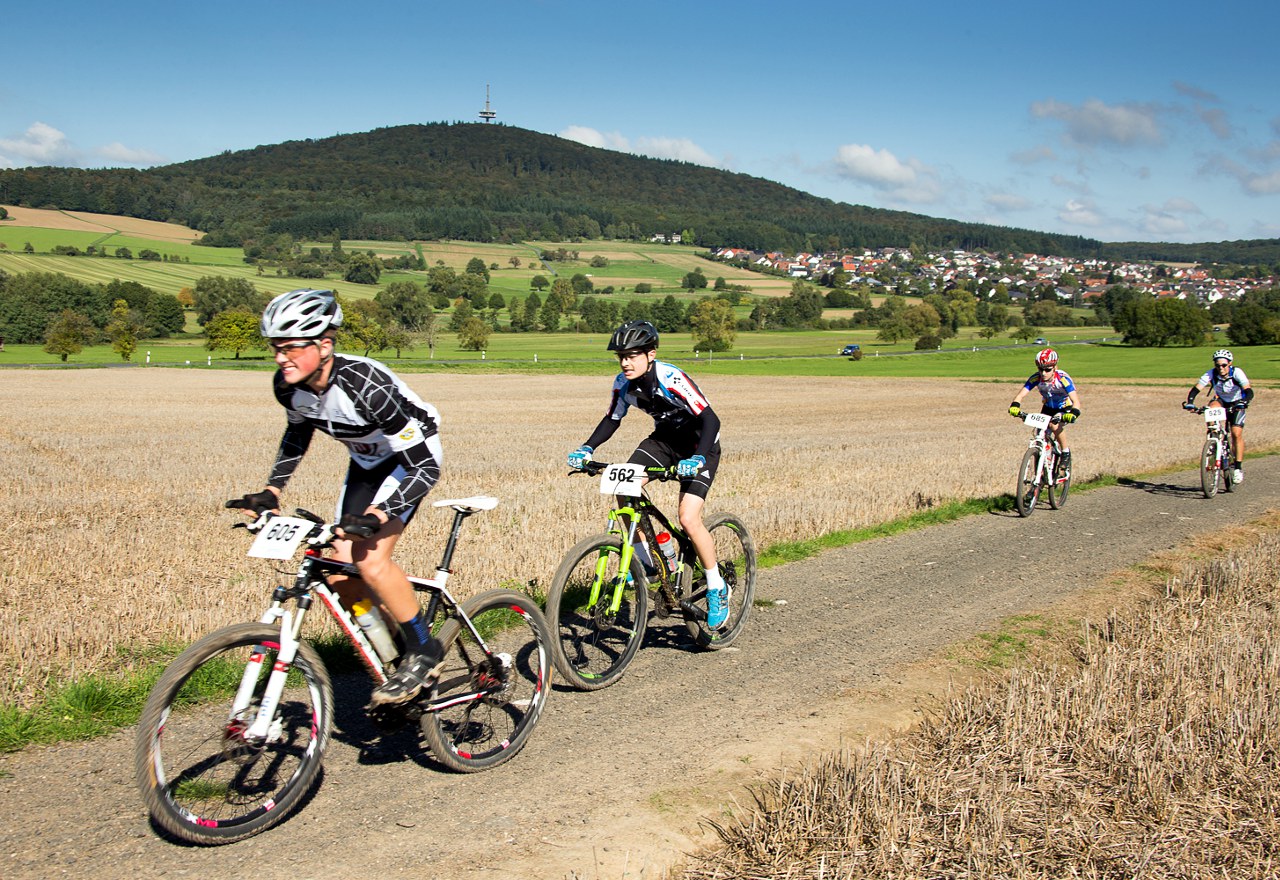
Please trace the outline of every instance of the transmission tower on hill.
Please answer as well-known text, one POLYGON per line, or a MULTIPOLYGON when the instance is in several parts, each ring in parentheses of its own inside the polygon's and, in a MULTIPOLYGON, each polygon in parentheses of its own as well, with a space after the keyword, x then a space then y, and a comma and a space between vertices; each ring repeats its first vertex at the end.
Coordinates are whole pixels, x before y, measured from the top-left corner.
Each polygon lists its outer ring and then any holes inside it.
POLYGON ((496 116, 496 112, 491 109, 489 97, 489 84, 486 84, 486 99, 484 109, 479 112, 479 116, 487 123, 492 121, 496 116))

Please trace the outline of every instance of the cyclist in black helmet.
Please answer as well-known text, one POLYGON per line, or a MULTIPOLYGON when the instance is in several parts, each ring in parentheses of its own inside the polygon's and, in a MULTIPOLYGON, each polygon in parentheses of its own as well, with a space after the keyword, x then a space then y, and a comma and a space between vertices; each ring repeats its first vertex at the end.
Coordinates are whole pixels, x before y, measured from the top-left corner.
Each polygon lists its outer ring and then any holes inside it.
POLYGON ((1219 349, 1213 353, 1213 368, 1202 375, 1190 389, 1183 405, 1186 410, 1194 409, 1194 401, 1199 392, 1211 388, 1210 404, 1217 401, 1225 407, 1232 440, 1232 450, 1236 459, 1232 462, 1232 483, 1239 484, 1243 481, 1244 429, 1246 410, 1254 397, 1254 392, 1244 371, 1234 366, 1232 351, 1225 349, 1219 349))
POLYGON ((256 513, 279 509, 279 497, 303 457, 316 430, 331 435, 347 447, 351 460, 338 508, 340 540, 334 542, 334 557, 357 566, 360 580, 334 577, 331 582, 348 606, 370 593, 395 619, 405 640, 405 655, 395 673, 372 694, 372 705, 401 703, 412 699, 437 676, 442 654, 440 642, 432 636, 411 585, 402 569, 391 558, 392 550, 426 494, 439 479, 442 457, 436 408, 423 401, 385 366, 369 358, 335 353, 335 338, 344 316, 332 290, 299 289, 279 295, 265 308, 260 333, 268 340, 278 367, 273 392, 287 414, 286 430, 265 489, 227 502, 226 506, 256 513))
MULTIPOLYGON (((613 333, 607 348, 617 354, 621 371, 614 380, 611 402, 605 415, 585 443, 567 455, 569 466, 580 470, 591 458, 593 451, 614 434, 627 410, 634 405, 654 418, 654 430, 637 448, 628 461, 647 466, 676 467, 680 479, 679 521, 697 551, 707 576, 708 626, 722 626, 728 614, 728 591, 718 568, 713 540, 702 522, 703 508, 720 460, 719 419, 693 380, 676 366, 655 360, 660 334, 650 322, 637 320, 624 323, 613 333)), ((643 543, 636 545, 643 564, 652 573, 655 564, 643 543)))

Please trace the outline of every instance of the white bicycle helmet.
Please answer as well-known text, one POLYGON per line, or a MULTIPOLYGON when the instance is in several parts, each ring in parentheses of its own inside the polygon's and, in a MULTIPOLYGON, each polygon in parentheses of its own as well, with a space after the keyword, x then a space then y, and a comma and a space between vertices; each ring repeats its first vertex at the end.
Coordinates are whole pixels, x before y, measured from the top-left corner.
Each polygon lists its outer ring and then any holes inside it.
POLYGON ((1232 351, 1225 349, 1219 349, 1214 352, 1212 358, 1215 363, 1221 359, 1226 359, 1229 363, 1233 361, 1232 351))
POLYGON ((265 309, 261 320, 260 333, 265 338, 290 338, 309 339, 321 337, 328 329, 342 326, 343 313, 333 291, 304 288, 286 292, 275 297, 265 309))

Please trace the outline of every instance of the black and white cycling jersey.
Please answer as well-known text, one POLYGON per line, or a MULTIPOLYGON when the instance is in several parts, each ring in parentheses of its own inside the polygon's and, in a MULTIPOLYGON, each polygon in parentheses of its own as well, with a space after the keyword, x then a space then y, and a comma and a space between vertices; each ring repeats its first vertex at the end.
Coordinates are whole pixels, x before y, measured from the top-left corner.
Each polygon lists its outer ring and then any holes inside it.
POLYGON ((646 374, 629 381, 621 372, 614 380, 609 408, 586 444, 594 449, 611 437, 630 407, 634 406, 649 414, 654 420, 653 438, 677 447, 691 447, 706 457, 719 438, 720 421, 699 388, 685 372, 671 364, 655 360, 646 374))
POLYGON ((354 464, 368 471, 395 457, 404 470, 404 476, 391 496, 379 504, 389 517, 395 517, 414 507, 438 480, 442 458, 438 435, 439 414, 434 407, 420 399, 400 378, 383 365, 371 359, 353 355, 335 354, 327 388, 319 394, 305 384, 291 385, 277 371, 273 384, 276 398, 286 410, 288 422, 268 484, 282 490, 295 471, 317 428, 345 444, 354 464))

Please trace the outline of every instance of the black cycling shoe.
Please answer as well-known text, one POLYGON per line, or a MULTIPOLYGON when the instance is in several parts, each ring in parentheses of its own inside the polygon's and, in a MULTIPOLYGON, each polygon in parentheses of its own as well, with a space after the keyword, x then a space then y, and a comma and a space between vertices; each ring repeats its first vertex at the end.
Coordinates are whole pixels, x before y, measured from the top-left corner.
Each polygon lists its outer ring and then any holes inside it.
POLYGON ((426 688, 433 684, 438 678, 442 662, 442 656, 438 643, 433 639, 433 644, 426 646, 422 652, 414 652, 407 655, 404 660, 387 681, 375 689, 371 695, 370 708, 386 705, 397 705, 414 699, 426 688))

